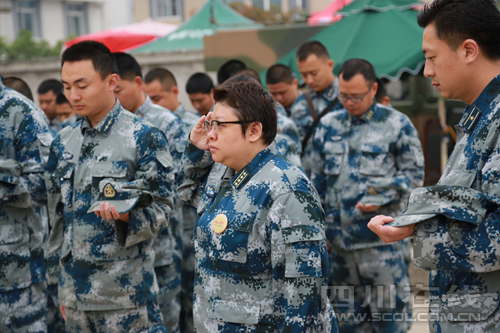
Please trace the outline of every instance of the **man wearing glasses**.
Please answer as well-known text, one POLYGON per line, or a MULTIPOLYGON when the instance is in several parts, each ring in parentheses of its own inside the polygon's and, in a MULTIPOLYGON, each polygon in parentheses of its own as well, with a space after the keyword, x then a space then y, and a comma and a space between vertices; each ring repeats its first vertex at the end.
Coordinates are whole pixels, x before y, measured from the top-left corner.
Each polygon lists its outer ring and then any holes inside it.
POLYGON ((374 67, 364 59, 350 59, 343 64, 339 78, 339 98, 345 108, 323 116, 313 139, 312 180, 320 195, 326 215, 327 238, 331 243, 330 254, 332 267, 330 278, 331 296, 342 290, 343 299, 333 296, 335 312, 346 314, 339 318, 341 328, 347 332, 406 332, 408 326, 405 318, 411 318, 409 306, 408 270, 404 257, 403 244, 399 243, 388 246, 372 235, 366 225, 372 216, 379 214, 391 215, 381 212, 398 212, 409 190, 422 184, 424 172, 421 145, 415 128, 405 115, 393 109, 376 103, 375 96, 378 89, 374 67))

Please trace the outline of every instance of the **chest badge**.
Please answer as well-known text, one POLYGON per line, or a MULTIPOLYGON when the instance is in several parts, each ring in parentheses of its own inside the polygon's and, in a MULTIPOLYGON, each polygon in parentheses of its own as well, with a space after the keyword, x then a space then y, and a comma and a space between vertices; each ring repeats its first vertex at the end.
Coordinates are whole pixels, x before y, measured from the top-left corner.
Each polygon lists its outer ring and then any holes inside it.
POLYGON ((103 189, 103 193, 105 198, 114 198, 116 195, 116 191, 111 183, 107 183, 104 187, 103 189))
POLYGON ((211 229, 214 233, 218 234, 222 234, 226 229, 227 228, 228 222, 226 215, 222 214, 218 214, 211 222, 211 229))

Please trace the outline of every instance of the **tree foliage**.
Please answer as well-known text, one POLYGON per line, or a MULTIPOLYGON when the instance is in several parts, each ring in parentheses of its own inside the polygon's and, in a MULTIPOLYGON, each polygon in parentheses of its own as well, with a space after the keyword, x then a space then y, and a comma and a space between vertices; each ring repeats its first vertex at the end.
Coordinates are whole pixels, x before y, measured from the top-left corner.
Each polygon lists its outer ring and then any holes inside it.
POLYGON ((46 40, 35 40, 33 37, 31 32, 26 30, 21 32, 18 36, 12 43, 8 43, 0 37, 0 61, 24 60, 28 60, 36 58, 59 56, 63 45, 62 41, 58 42, 55 46, 51 46, 46 40))

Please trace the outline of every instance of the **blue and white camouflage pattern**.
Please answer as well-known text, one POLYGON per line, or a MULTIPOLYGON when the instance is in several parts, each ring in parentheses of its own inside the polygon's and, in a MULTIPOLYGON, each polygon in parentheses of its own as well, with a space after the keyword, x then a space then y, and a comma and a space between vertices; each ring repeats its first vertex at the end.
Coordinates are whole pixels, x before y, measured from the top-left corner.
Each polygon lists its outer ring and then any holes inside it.
POLYGON ((385 320, 375 321, 377 315, 395 319, 396 314, 411 318, 409 303, 410 290, 407 261, 404 256, 408 244, 404 243, 386 245, 366 227, 371 217, 377 214, 393 215, 399 212, 410 190, 414 187, 422 185, 424 175, 422 150, 416 129, 405 115, 391 108, 375 104, 360 117, 353 117, 345 108, 323 116, 313 139, 312 166, 312 181, 319 193, 326 213, 326 235, 332 245, 331 254, 332 270, 330 274, 330 285, 335 288, 350 286, 354 286, 353 303, 348 307, 338 308, 338 299, 334 299, 337 313, 345 316, 339 320, 340 328, 349 332, 406 332, 409 326, 407 321, 385 320), (381 286, 388 290, 394 290, 395 300, 390 306, 381 306, 379 301, 368 301, 371 297, 364 289, 375 290, 381 286), (365 213, 355 207, 357 203, 380 206, 378 211, 371 213, 365 213), (355 315, 368 314, 364 320, 356 320, 355 315))
POLYGON ((52 138, 45 115, 29 99, 4 85, 0 79, 0 247, 0 328, 4 331, 46 332, 45 267, 43 249, 48 232, 48 227, 44 214, 46 206, 46 187, 44 179, 44 168, 52 138))
MULTIPOLYGON (((337 322, 329 302, 322 299, 321 295, 326 282, 328 260, 324 230, 324 215, 316 191, 301 170, 266 149, 261 152, 243 169, 222 185, 218 195, 205 205, 201 217, 197 223, 195 238, 196 268, 194 316, 196 332, 337 332, 337 322), (225 214, 229 221, 227 229, 221 234, 213 233, 210 223, 217 214, 225 214)), ((212 162, 206 153, 189 144, 184 160, 194 165, 185 167, 193 172, 186 172, 186 178, 197 182, 198 170, 210 168, 212 162)))
MULTIPOLYGON (((180 264, 182 260, 182 251, 183 245, 182 234, 183 222, 182 211, 176 203, 174 212, 171 214, 169 224, 164 226, 159 232, 154 244, 155 256, 155 270, 160 290, 158 298, 164 322, 170 333, 178 332, 179 328, 181 305, 179 300, 181 291, 181 271, 180 264)), ((150 125, 159 129, 164 133, 167 140, 167 146, 173 159, 177 183, 182 178, 180 164, 186 143, 185 124, 178 115, 152 102, 147 95, 144 104, 138 108, 135 114, 148 122, 150 125)), ((178 198, 173 198, 175 202, 178 198)))
MULTIPOLYGON (((61 305, 73 311, 104 311, 133 310, 146 306, 157 305, 158 286, 154 270, 154 259, 153 242, 158 232, 167 222, 172 210, 172 197, 174 181, 174 170, 172 158, 167 148, 167 140, 162 132, 149 126, 136 116, 126 111, 117 103, 94 129, 82 117, 75 124, 62 130, 52 144, 47 169, 50 176, 49 199, 49 218, 52 228, 49 240, 49 254, 58 253, 60 257, 59 298, 61 305), (116 184, 118 189, 125 187, 133 190, 139 197, 137 204, 130 210, 128 223, 116 221, 105 221, 93 213, 88 212, 89 208, 99 197, 99 184, 104 182, 116 184)), ((149 323, 152 327, 163 327, 160 314, 159 321, 149 323)))
MULTIPOLYGON (((291 111, 290 118, 294 121, 298 128, 299 132, 301 145, 304 138, 309 131, 313 123, 313 119, 305 95, 301 94, 292 105, 290 108, 291 111)), ((326 107, 332 103, 334 103, 334 105, 330 112, 340 109, 344 106, 338 100, 339 89, 337 79, 331 85, 321 92, 313 92, 311 97, 313 106, 314 106, 318 116, 326 107)), ((302 158, 302 165, 307 176, 310 176, 311 164, 312 140, 314 136, 314 132, 310 137, 306 146, 301 148, 303 153, 302 158)))
POLYGON ((421 219, 416 226, 414 237, 414 259, 417 266, 430 271, 430 327, 432 332, 500 332, 500 326, 500 180, 500 76, 496 76, 471 105, 467 106, 458 127, 461 135, 438 183, 438 187, 426 189, 428 198, 434 198, 434 211, 414 211, 413 206, 417 203, 410 199, 408 210, 417 213, 438 213, 436 217, 421 219), (450 196, 454 197, 456 204, 451 203, 452 209, 440 210, 440 206, 450 205, 447 200, 450 196))

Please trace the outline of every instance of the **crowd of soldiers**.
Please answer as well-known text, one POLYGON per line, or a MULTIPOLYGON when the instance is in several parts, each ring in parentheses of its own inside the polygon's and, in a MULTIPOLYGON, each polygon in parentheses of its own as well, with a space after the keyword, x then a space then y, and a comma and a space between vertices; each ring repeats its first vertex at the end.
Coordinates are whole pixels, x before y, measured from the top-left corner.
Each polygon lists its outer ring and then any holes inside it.
POLYGON ((500 332, 500 33, 500 14, 492 0, 435 0, 424 7, 418 22, 424 28, 422 48, 426 59, 424 72, 443 97, 461 100, 468 104, 458 126, 460 137, 438 184, 423 188, 424 159, 417 131, 409 118, 392 107, 372 64, 365 59, 349 59, 341 65, 338 77, 333 74, 334 60, 320 41, 307 41, 297 49, 296 62, 307 89, 299 90, 298 79, 289 67, 276 63, 266 71, 264 88, 257 72, 234 58, 217 71, 217 87, 207 73, 194 73, 188 80, 185 88, 195 112, 179 102, 179 89, 174 73, 164 68, 153 68, 145 76, 133 55, 110 51, 100 43, 88 41, 70 46, 61 56, 61 79, 48 79, 38 86, 38 107, 28 85, 18 77, 0 79, 0 332, 407 332, 413 322, 408 268, 411 258, 417 266, 430 271, 430 328, 432 332, 500 332))

